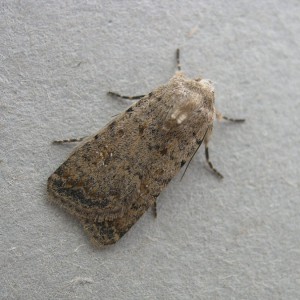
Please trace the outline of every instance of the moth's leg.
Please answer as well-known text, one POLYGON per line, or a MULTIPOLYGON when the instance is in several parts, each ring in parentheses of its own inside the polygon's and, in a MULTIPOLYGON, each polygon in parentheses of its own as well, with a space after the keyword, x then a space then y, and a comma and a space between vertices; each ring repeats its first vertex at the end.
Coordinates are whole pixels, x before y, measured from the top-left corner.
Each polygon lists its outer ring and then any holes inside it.
POLYGON ((124 99, 134 100, 138 100, 144 97, 146 95, 131 96, 127 96, 121 95, 117 93, 109 91, 108 94, 109 95, 118 97, 124 99))
POLYGON ((156 219, 157 216, 157 207, 156 198, 155 200, 152 207, 153 214, 156 219))
POLYGON ((217 110, 216 115, 216 117, 218 121, 226 120, 232 122, 240 123, 245 122, 245 119, 235 119, 224 116, 219 112, 217 110))
POLYGON ((177 68, 179 72, 181 70, 180 57, 180 50, 179 47, 176 51, 176 54, 177 68))
MULTIPOLYGON (((109 91, 107 94, 109 95, 118 97, 123 99, 134 100, 138 100, 142 98, 147 95, 130 96, 121 95, 121 94, 109 91)), ((176 56, 177 68, 179 72, 181 70, 180 57, 180 50, 179 47, 176 51, 176 56)))
POLYGON ((82 137, 80 138, 76 138, 61 140, 57 140, 53 141, 53 144, 60 144, 67 143, 80 142, 86 138, 87 137, 82 137))
POLYGON ((220 178, 221 178, 225 177, 215 168, 214 167, 209 158, 209 153, 208 142, 209 141, 205 140, 205 154, 206 160, 210 168, 214 173, 215 174, 220 178))

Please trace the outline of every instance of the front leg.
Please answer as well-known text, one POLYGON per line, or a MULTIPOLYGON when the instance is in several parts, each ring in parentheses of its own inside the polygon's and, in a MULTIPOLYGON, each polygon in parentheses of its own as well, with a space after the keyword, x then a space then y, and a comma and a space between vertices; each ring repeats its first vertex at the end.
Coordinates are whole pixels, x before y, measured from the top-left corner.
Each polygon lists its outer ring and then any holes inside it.
POLYGON ((226 120, 231 122, 240 123, 245 122, 245 119, 235 119, 224 116, 218 111, 216 111, 216 117, 218 121, 226 120))
POLYGON ((134 100, 138 100, 144 97, 146 95, 131 96, 127 96, 121 95, 117 93, 109 91, 108 94, 109 95, 118 97, 124 99, 134 100))
MULTIPOLYGON (((206 139, 205 142, 205 154, 206 160, 211 170, 220 178, 224 178, 224 176, 215 168, 214 167, 210 160, 209 155, 208 139, 206 139)), ((216 111, 216 117, 218 121, 226 120, 232 122, 236 123, 240 123, 245 122, 245 119, 235 119, 224 116, 218 111, 216 111)))

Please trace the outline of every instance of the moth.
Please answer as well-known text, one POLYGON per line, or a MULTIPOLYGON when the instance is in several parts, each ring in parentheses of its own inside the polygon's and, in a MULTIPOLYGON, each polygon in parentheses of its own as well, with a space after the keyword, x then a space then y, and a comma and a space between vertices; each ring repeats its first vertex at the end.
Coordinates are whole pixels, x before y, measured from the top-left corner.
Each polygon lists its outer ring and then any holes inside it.
MULTIPOLYGON (((158 87, 147 95, 133 97, 123 96, 110 92, 110 94, 128 99, 140 99, 125 111, 117 116, 100 131, 82 141, 69 157, 48 179, 48 191, 52 195, 51 200, 61 206, 67 211, 78 219, 94 245, 99 246, 113 244, 123 236, 149 208, 153 207, 156 215, 156 200, 159 195, 181 168, 189 163, 200 146, 204 143, 205 147, 206 160, 213 171, 220 177, 223 177, 213 166, 209 159, 208 143, 213 129, 213 123, 216 118, 239 122, 245 121, 226 118, 216 111, 215 106, 214 87, 210 80, 200 78, 190 79, 181 72, 178 48, 177 52, 177 66, 178 70, 168 83, 158 87)), ((57 141, 57 143, 78 141, 76 139, 57 141)))

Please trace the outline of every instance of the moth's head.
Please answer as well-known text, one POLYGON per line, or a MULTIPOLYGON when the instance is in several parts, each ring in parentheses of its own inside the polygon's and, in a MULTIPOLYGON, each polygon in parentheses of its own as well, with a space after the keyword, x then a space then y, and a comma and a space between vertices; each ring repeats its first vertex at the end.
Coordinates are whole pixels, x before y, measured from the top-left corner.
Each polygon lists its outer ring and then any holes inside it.
POLYGON ((214 104, 215 100, 214 91, 214 86, 212 81, 208 79, 200 78, 194 78, 196 79, 189 80, 186 85, 187 89, 191 91, 191 95, 194 99, 198 106, 202 109, 214 110, 214 104))
POLYGON ((212 94, 213 97, 214 94, 214 89, 213 82, 211 80, 207 79, 199 78, 195 78, 194 81, 195 81, 200 85, 201 89, 209 94, 212 94))
POLYGON ((214 99, 214 87, 212 81, 200 78, 190 79, 186 78, 183 74, 178 72, 171 81, 171 93, 168 93, 168 97, 170 98, 172 105, 168 114, 165 129, 169 129, 172 127, 187 123, 187 125, 192 122, 192 123, 212 122, 215 114, 214 99))

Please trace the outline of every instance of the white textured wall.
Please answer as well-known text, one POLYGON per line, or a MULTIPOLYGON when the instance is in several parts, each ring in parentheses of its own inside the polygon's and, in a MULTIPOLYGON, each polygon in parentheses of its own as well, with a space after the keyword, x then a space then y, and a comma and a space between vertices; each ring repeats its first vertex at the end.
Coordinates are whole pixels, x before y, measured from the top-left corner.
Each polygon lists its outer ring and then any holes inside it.
POLYGON ((0 299, 300 299, 300 181, 299 141, 300 87, 299 22, 300 8, 299 1, 196 1, 0 1, 0 159, 0 257, 0 299), (115 245, 100 251, 93 249, 79 224, 57 207, 47 204, 46 179, 65 159, 73 147, 52 145, 51 140, 84 136, 96 131, 108 122, 112 116, 126 108, 130 103, 108 97, 105 92, 112 90, 127 94, 142 94, 167 81, 175 69, 175 50, 179 46, 182 51, 182 67, 191 77, 200 75, 215 81, 217 106, 225 115, 248 118, 246 124, 217 124, 211 146, 211 159, 226 178, 221 182, 207 170, 202 149, 193 160, 183 180, 176 177, 158 199, 158 219, 148 213, 115 245))

